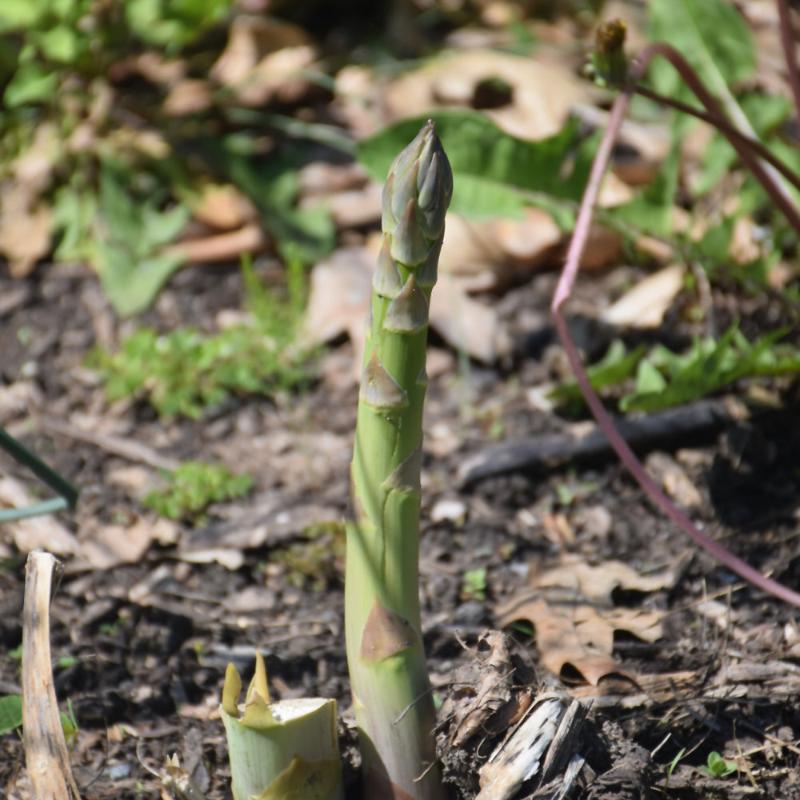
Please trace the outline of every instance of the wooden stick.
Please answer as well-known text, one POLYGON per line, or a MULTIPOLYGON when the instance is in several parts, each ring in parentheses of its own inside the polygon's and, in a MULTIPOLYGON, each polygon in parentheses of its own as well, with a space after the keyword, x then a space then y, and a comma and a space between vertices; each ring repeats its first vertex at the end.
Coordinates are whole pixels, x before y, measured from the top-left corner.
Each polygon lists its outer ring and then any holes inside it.
POLYGON ((26 763, 35 798, 51 800, 80 800, 80 794, 72 774, 53 682, 49 633, 49 610, 53 571, 58 563, 52 555, 43 551, 32 551, 27 559, 23 615, 22 691, 23 695, 23 737, 26 763))
MULTIPOLYGON (((569 464, 597 460, 615 455, 612 446, 603 430, 597 424, 577 423, 561 433, 547 434, 504 442, 488 447, 465 460, 459 470, 458 479, 462 487, 469 486, 487 478, 517 472, 533 472, 557 469, 569 464)), ((736 402, 731 398, 705 400, 641 417, 617 419, 615 423, 624 439, 634 450, 641 452, 660 447, 674 449, 688 442, 694 444, 707 439, 732 421, 747 417, 748 413, 744 405, 736 402)))

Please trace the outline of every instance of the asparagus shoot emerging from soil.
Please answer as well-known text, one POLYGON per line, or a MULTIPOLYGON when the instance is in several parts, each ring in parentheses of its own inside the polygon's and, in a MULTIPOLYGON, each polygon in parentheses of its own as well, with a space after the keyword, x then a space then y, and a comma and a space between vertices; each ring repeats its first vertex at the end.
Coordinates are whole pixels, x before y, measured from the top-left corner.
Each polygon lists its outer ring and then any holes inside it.
POLYGON ((257 653, 255 674, 248 689, 244 705, 240 707, 241 679, 232 663, 227 666, 220 711, 226 732, 232 776, 232 789, 234 800, 295 800, 342 800, 341 768, 336 729, 336 701, 322 698, 304 698, 270 702, 263 657, 257 653))
POLYGON ((429 301, 443 238, 445 214, 452 194, 452 171, 430 121, 392 163, 383 194, 383 244, 373 281, 371 312, 360 391, 352 472, 352 520, 348 525, 345 603, 347 651, 354 709, 361 739, 366 797, 384 800, 433 800, 442 796, 441 783, 436 763, 433 731, 435 713, 425 664, 420 622, 418 570, 422 413, 427 381, 425 369, 429 301))

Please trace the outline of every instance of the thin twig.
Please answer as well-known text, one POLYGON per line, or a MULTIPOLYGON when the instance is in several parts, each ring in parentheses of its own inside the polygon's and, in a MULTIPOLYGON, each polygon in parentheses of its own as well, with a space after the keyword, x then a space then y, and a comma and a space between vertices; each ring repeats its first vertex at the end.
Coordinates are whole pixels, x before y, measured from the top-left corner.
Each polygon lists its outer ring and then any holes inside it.
POLYGON ((797 115, 800 120, 800 69, 798 65, 790 11, 787 0, 776 0, 779 19, 780 38, 783 49, 789 84, 793 95, 797 115))
MULTIPOLYGON (((565 264, 557 286, 551 306, 554 322, 577 382, 590 410, 622 462, 652 501, 699 546, 730 570, 761 590, 773 595, 796 607, 800 607, 800 593, 766 577, 695 526, 689 517, 672 503, 642 465, 617 429, 592 387, 562 312, 562 307, 571 294, 588 237, 594 208, 619 130, 630 103, 633 87, 641 78, 654 57, 660 55, 670 61, 707 109, 714 115, 725 116, 689 64, 669 45, 657 43, 648 45, 631 69, 631 86, 625 88, 614 101, 608 123, 593 163, 589 179, 583 196, 565 264)), ((784 196, 758 161, 742 142, 730 140, 744 162, 758 178, 778 203, 784 196)), ((800 216, 789 198, 788 209, 793 215, 793 223, 800 229, 800 216)))

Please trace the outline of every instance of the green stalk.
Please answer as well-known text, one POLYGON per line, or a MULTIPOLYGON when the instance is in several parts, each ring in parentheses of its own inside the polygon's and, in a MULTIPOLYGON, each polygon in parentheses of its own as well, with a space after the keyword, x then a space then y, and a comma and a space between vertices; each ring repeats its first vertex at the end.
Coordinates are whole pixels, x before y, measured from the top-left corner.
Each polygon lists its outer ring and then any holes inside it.
POLYGON ((443 796, 433 733, 435 713, 424 657, 420 620, 418 570, 422 414, 427 381, 425 368, 429 302, 443 237, 445 213, 452 194, 452 171, 430 121, 392 164, 383 194, 383 246, 374 277, 352 465, 352 521, 348 524, 345 602, 347 652, 355 714, 360 734, 365 784, 364 798, 379 800, 437 800, 443 796))
POLYGON ((255 673, 242 706, 238 703, 242 681, 234 666, 229 663, 226 673, 220 712, 224 724, 228 746, 234 800, 342 800, 341 766, 336 727, 336 701, 322 698, 304 698, 270 702, 263 657, 257 653, 255 673))

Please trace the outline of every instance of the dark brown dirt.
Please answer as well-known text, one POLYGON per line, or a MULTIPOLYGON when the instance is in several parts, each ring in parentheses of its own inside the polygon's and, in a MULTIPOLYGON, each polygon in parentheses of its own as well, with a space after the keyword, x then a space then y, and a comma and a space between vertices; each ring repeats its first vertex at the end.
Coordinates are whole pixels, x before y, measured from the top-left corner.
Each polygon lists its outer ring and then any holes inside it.
MULTIPOLYGON (((309 394, 231 401, 200 422, 160 420, 144 405, 108 409, 99 386, 81 364, 98 337, 115 339, 131 326, 115 323, 91 275, 76 270, 42 269, 24 284, 30 292, 0 319, 0 387, 24 383, 35 390, 32 401, 5 415, 2 423, 83 490, 78 512, 60 519, 84 541, 102 526, 120 525, 121 535, 144 514, 122 472, 132 464, 102 448, 37 427, 37 415, 63 420, 101 419, 119 435, 180 459, 218 460, 256 476, 256 492, 247 500, 214 509, 204 530, 179 529, 175 544, 152 543, 138 562, 97 569, 70 558, 52 609, 52 642, 58 699, 71 704, 80 727, 72 752, 76 777, 86 800, 162 797, 156 770, 176 751, 209 799, 230 797, 222 726, 215 714, 225 665, 230 659, 249 676, 255 648, 264 652, 276 697, 320 694, 337 698, 349 722, 342 624, 342 576, 334 554, 314 562, 305 580, 275 556, 289 544, 302 543, 309 524, 338 520, 346 512, 347 470, 357 390, 346 379, 348 345, 321 357, 319 374, 337 378, 319 381, 309 394), (242 565, 231 569, 197 554, 214 546, 243 553, 242 565)), ((633 675, 685 677, 644 693, 601 687, 580 745, 594 776, 573 794, 584 798, 800 798, 800 649, 797 611, 748 587, 700 553, 652 507, 615 460, 553 473, 492 478, 463 493, 455 485, 459 460, 496 440, 559 430, 571 422, 536 409, 527 391, 565 369, 545 313, 554 278, 547 274, 506 295, 501 306, 518 339, 514 362, 501 371, 473 365, 432 378, 427 410, 421 579, 425 639, 435 688, 443 697, 482 631, 494 625, 494 606, 526 585, 529 574, 557 564, 565 553, 578 554, 593 564, 616 558, 644 573, 690 557, 674 588, 651 594, 617 593, 617 606, 643 605, 665 611, 665 636, 652 645, 618 634, 614 654, 633 675), (738 772, 712 779, 701 769, 713 750, 738 759, 738 772), (486 568, 486 595, 464 593, 463 574, 486 568), (463 503, 463 513, 436 522, 443 498, 463 503)), ((800 445, 797 398, 784 392, 774 410, 730 426, 709 444, 671 454, 703 500, 691 515, 739 555, 788 585, 800 585, 800 445)), ((164 328, 212 319, 216 310, 241 307, 238 272, 186 269, 161 296, 148 321, 164 328)), ((24 556, 9 546, 0 573, 0 694, 18 691, 24 556)), ((0 782, 9 798, 25 797, 22 744, 14 732, 0 738, 0 782)), ((472 742, 461 752, 443 754, 468 798, 477 788, 476 768, 491 750, 491 741, 472 742)), ((584 278, 575 308, 598 308, 611 277, 584 278)), ((695 330, 675 318, 657 336, 668 344, 686 340, 695 330)), ((603 348, 596 324, 582 328, 595 357, 603 348)), ((0 298, 24 285, 2 276, 0 298)), ((31 481, 2 454, 2 470, 31 481)), ((518 634, 536 664, 536 644, 518 634)), ((350 771, 350 797, 358 791, 350 771)))

